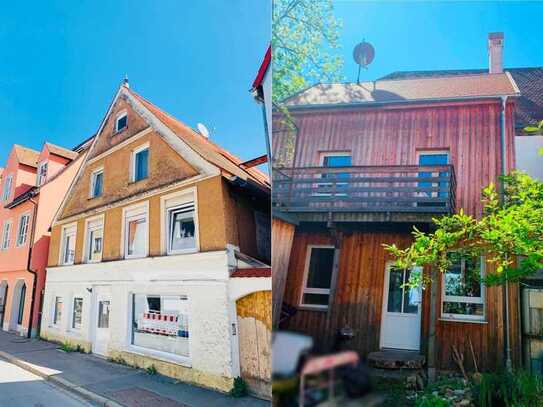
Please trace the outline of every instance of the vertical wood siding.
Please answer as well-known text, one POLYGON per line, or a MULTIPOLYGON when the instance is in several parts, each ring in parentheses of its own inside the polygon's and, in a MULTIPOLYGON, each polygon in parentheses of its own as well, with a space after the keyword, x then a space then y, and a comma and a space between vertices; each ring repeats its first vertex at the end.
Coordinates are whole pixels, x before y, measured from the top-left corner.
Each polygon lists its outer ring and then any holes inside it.
MULTIPOLYGON (((340 249, 337 282, 330 309, 326 311, 301 309, 281 328, 307 333, 315 338, 317 351, 324 352, 330 351, 334 347, 338 330, 347 326, 353 329, 355 337, 348 345, 363 355, 380 349, 380 338, 385 270, 386 264, 391 258, 382 245, 395 243, 400 247, 405 247, 413 240, 409 233, 381 232, 345 232, 339 235, 340 249)), ((472 341, 479 369, 493 369, 503 365, 504 345, 503 327, 504 321, 502 308, 503 288, 487 288, 485 308, 487 313, 486 323, 453 322, 437 320, 437 360, 438 368, 448 370, 457 370, 451 358, 451 346, 455 345, 465 356, 467 369, 473 370, 468 338, 472 341)), ((287 304, 299 306, 308 245, 321 245, 333 244, 331 236, 326 233, 304 232, 297 231, 292 248, 284 300, 287 304)), ((520 339, 518 315, 518 287, 512 287, 510 293, 513 360, 516 366, 520 361, 520 339)), ((426 353, 426 340, 428 332, 430 295, 429 286, 423 293, 422 326, 422 352, 426 353)), ((441 315, 441 295, 439 295, 437 315, 441 315)))
MULTIPOLYGON (((480 190, 491 182, 496 182, 501 167, 500 140, 500 118, 501 104, 496 101, 466 102, 445 105, 429 105, 397 109, 373 109, 363 108, 344 110, 333 109, 316 111, 292 112, 298 129, 294 145, 294 166, 318 166, 321 151, 344 151, 352 153, 352 165, 404 165, 417 164, 417 151, 427 149, 449 150, 450 162, 454 165, 457 179, 457 208, 463 208, 466 213, 481 215, 480 190)), ((509 102, 507 109, 507 147, 508 169, 514 166, 514 104, 509 102)), ((274 133, 273 147, 275 155, 280 156, 287 143, 287 133, 278 128, 274 133)))
POLYGON ((288 270, 288 264, 292 246, 294 235, 295 226, 277 218, 272 218, 272 242, 273 246, 272 255, 272 282, 273 304, 273 326, 276 327, 280 316, 288 270))

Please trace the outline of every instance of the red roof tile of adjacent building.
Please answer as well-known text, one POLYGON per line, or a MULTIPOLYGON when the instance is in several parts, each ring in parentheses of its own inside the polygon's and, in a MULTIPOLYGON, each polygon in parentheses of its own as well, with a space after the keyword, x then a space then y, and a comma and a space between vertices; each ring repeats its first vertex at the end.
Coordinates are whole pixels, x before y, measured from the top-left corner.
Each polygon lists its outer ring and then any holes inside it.
POLYGON ((271 45, 270 45, 267 50, 262 63, 260 67, 256 77, 252 85, 252 89, 255 89, 261 86, 267 71, 268 70, 271 59, 272 54, 271 45))
POLYGON ((165 125, 177 135, 182 140, 201 156, 209 162, 217 166, 228 175, 237 176, 245 180, 249 178, 266 189, 269 188, 269 180, 266 174, 255 168, 241 168, 242 160, 222 148, 210 140, 197 133, 191 128, 157 107, 147 100, 132 90, 128 88, 126 89, 135 97, 165 125))
POLYGON ((231 275, 231 277, 236 278, 243 278, 260 277, 264 278, 267 277, 271 277, 271 267, 261 267, 259 268, 250 268, 236 269, 231 275))
POLYGON ((74 151, 66 149, 62 147, 49 143, 45 143, 45 145, 48 149, 50 153, 72 160, 76 159, 78 157, 78 153, 74 151))
POLYGON ((379 80, 374 82, 350 83, 317 84, 287 99, 286 104, 293 107, 300 106, 357 104, 394 103, 433 100, 448 100, 453 99, 495 97, 510 95, 518 95, 518 91, 514 82, 507 73, 501 74, 484 74, 460 76, 419 78, 396 80, 379 80))
POLYGON ((15 144, 13 148, 14 148, 17 159, 19 163, 32 167, 37 168, 37 165, 40 153, 34 150, 15 144))

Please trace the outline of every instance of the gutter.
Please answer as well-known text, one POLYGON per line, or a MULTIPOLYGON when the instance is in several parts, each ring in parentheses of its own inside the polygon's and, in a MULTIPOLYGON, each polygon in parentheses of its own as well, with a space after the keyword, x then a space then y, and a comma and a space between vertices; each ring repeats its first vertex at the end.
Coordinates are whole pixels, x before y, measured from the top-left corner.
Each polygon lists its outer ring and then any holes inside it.
MULTIPOLYGON (((513 93, 512 94, 498 95, 491 95, 469 96, 446 98, 427 98, 407 100, 395 100, 379 102, 378 101, 366 102, 338 103, 295 105, 285 105, 289 111, 302 110, 329 109, 338 108, 377 107, 375 106, 395 105, 405 105, 421 103, 455 102, 457 101, 474 100, 496 99, 503 100, 503 98, 514 97, 519 96, 519 94, 513 93)), ((278 110, 274 110, 275 114, 278 110)))
POLYGON ((35 298, 37 283, 37 273, 31 269, 32 250, 33 250, 34 241, 37 216, 37 202, 30 198, 29 201, 33 204, 34 208, 32 222, 32 227, 31 234, 29 242, 29 249, 27 265, 27 271, 33 275, 33 282, 30 312, 28 330, 27 334, 27 338, 32 338, 32 330, 33 314, 35 306, 35 298))
MULTIPOLYGON (((507 160, 506 137, 506 116, 507 100, 508 96, 502 96, 501 99, 500 135, 501 163, 501 169, 502 175, 506 175, 507 169, 507 160)), ((509 302, 509 283, 506 278, 505 287, 505 296, 504 300, 505 314, 505 340, 506 362, 506 370, 511 373, 512 369, 511 348, 510 333, 510 315, 509 302)), ((500 193, 501 202, 503 203, 505 198, 504 184, 502 180, 501 184, 500 193)))

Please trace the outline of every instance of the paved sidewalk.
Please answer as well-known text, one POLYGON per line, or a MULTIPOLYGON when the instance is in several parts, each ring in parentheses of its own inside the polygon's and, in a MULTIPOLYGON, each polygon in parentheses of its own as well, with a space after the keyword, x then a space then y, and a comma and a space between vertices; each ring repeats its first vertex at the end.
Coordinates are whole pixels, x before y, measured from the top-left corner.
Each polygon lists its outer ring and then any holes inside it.
POLYGON ((225 407, 233 406, 248 407, 269 407, 272 403, 249 397, 235 399, 221 393, 186 384, 158 375, 148 375, 145 371, 112 363, 92 355, 77 353, 66 353, 59 350, 57 345, 41 340, 24 338, 0 331, 0 357, 18 365, 54 383, 102 405, 114 407, 120 406, 133 407, 212 407, 216 406, 225 407))

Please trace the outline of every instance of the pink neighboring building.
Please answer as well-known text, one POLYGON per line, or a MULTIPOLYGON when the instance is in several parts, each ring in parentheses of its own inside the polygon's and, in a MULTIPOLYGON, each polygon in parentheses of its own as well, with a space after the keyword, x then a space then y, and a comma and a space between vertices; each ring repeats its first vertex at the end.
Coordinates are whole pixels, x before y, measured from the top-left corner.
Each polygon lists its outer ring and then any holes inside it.
POLYGON ((11 331, 30 336, 38 333, 41 316, 41 298, 45 283, 45 277, 49 244, 49 229, 53 218, 76 174, 86 153, 86 143, 74 151, 62 148, 46 142, 40 152, 17 145, 13 146, 4 169, 0 173, 0 327, 5 331, 11 331))

